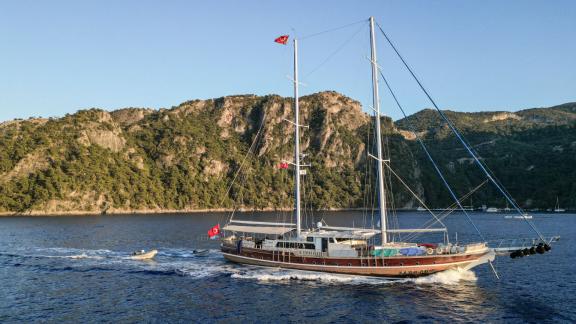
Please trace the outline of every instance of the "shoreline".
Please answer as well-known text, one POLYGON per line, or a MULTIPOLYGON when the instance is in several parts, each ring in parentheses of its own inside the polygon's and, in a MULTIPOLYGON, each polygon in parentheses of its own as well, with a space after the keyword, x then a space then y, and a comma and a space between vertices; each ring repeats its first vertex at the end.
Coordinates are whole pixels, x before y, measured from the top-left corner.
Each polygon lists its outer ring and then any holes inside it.
MULTIPOLYGON (((97 211, 83 211, 79 210, 73 211, 49 212, 44 211, 12 212, 0 211, 0 218, 7 217, 63 217, 86 216, 105 216, 128 215, 138 216, 143 215, 183 214, 218 213, 229 213, 234 211, 234 209, 226 208, 208 208, 206 209, 165 209, 159 210, 155 209, 119 210, 115 210, 104 213, 97 211)), ((242 208, 235 211, 241 213, 254 212, 291 212, 294 208, 280 208, 248 209, 242 208)), ((314 212, 339 212, 364 211, 366 208, 331 208, 325 209, 314 210, 314 212)), ((556 213, 552 211, 541 210, 532 212, 529 214, 555 214, 559 215, 575 213, 572 209, 562 213, 556 213)), ((397 209, 396 212, 422 212, 415 209, 397 209)), ((493 215, 506 215, 514 213, 499 212, 497 213, 487 213, 493 215)), ((478 212, 482 213, 482 211, 473 211, 478 212)))
MULTIPOLYGON (((41 211, 15 212, 0 212, 0 217, 11 217, 34 216, 67 217, 78 216, 104 216, 127 215, 133 215, 135 216, 151 214, 156 214, 160 215, 165 214, 189 214, 212 213, 224 213, 233 212, 235 209, 225 208, 210 208, 208 209, 186 209, 164 210, 150 210, 146 209, 132 210, 115 210, 104 213, 97 211, 72 211, 50 212, 41 211)), ((246 212, 285 212, 292 211, 293 208, 280 209, 268 208, 263 209, 236 209, 236 211, 241 213, 246 212)), ((361 211, 365 208, 335 208, 331 209, 314 210, 317 212, 330 212, 353 211, 361 211)))

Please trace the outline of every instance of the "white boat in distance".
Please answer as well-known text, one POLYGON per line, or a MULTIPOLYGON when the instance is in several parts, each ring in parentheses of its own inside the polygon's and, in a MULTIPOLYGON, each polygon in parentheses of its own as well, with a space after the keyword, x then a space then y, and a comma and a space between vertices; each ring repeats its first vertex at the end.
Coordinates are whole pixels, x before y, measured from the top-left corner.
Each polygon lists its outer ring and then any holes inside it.
POLYGON ((566 211, 565 209, 561 208, 560 209, 559 203, 559 199, 557 195, 557 200, 556 205, 554 211, 554 212, 558 213, 562 213, 566 211))
POLYGON ((533 216, 528 214, 523 214, 525 215, 505 215, 504 218, 507 219, 533 219, 533 216))

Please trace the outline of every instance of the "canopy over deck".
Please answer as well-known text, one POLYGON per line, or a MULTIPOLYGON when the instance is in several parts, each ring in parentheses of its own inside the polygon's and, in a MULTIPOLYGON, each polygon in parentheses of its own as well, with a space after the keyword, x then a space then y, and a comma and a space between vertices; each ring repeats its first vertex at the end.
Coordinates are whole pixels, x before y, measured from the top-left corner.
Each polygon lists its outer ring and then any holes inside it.
POLYGON ((282 227, 260 226, 254 226, 232 225, 226 225, 223 230, 236 232, 253 233, 263 234, 278 235, 282 235, 289 232, 295 228, 289 227, 282 227))
MULTIPOLYGON (((440 232, 445 232, 448 230, 445 228, 422 228, 420 229, 387 229, 386 232, 391 233, 419 233, 440 232)), ((349 227, 322 226, 321 229, 335 230, 346 231, 360 232, 371 233, 379 233, 382 231, 378 229, 359 228, 349 227)))

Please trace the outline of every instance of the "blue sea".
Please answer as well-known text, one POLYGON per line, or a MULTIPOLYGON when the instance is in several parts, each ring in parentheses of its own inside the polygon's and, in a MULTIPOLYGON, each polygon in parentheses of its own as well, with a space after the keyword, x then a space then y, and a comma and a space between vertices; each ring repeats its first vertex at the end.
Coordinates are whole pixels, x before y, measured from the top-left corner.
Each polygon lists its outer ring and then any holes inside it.
MULTIPOLYGON (((220 213, 201 214, 35 217, 0 217, 0 323, 24 323, 41 322, 64 323, 109 322, 119 323, 154 322, 312 322, 316 323, 335 322, 497 322, 515 323, 576 322, 576 214, 535 214, 533 221, 543 233, 560 235, 561 239, 549 253, 516 259, 501 257, 494 263, 501 280, 497 280, 487 264, 470 271, 451 271, 419 279, 392 280, 244 266, 226 262, 218 250, 218 241, 206 239, 206 230, 223 219, 220 213), (138 261, 128 258, 133 250, 158 249, 159 253, 154 261, 138 261), (192 252, 196 249, 209 249, 208 256, 200 257, 192 252)), ((472 217, 487 238, 533 236, 525 220, 505 219, 503 214, 474 213, 472 217)), ((452 239, 474 238, 474 229, 463 215, 458 213, 447 217, 452 239)), ((334 212, 314 215, 333 225, 348 224, 352 218, 359 225, 363 217, 360 212, 334 212)), ((416 226, 429 219, 425 213, 401 212, 396 215, 401 225, 416 226)), ((270 213, 246 214, 237 217, 266 218, 270 213)))

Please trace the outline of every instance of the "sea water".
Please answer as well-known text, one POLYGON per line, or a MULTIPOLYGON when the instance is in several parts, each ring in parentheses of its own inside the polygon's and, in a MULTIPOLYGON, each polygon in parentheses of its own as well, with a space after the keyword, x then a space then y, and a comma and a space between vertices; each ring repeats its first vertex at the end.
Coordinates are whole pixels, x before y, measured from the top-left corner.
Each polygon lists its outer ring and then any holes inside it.
MULTIPOLYGON (((551 252, 512 260, 508 257, 497 258, 495 265, 501 279, 497 280, 487 265, 479 266, 472 271, 452 270, 421 278, 394 280, 237 265, 226 261, 218 251, 218 241, 208 240, 205 234, 210 227, 223 220, 224 215, 217 213, 204 214, 40 217, 0 217, 0 322, 182 322, 371 322, 445 322, 449 321, 516 322, 576 322, 576 214, 535 214, 533 221, 543 233, 563 236, 551 252), (158 249, 159 253, 153 261, 138 261, 130 259, 130 252, 142 249, 158 249), (202 257, 194 253, 194 249, 209 249, 209 255, 202 257)), ((471 215, 484 235, 490 238, 533 235, 524 220, 505 219, 503 214, 477 214, 471 215)), ((305 224, 323 219, 330 224, 360 226, 373 218, 361 212, 339 212, 308 215, 305 224)), ((445 220, 451 230, 451 240, 466 241, 478 240, 478 236, 463 214, 453 214, 445 220)), ((404 227, 417 227, 429 219, 426 213, 402 212, 397 214, 397 221, 404 227)), ((272 219, 287 216, 273 213, 245 213, 235 217, 250 219, 272 219)))

